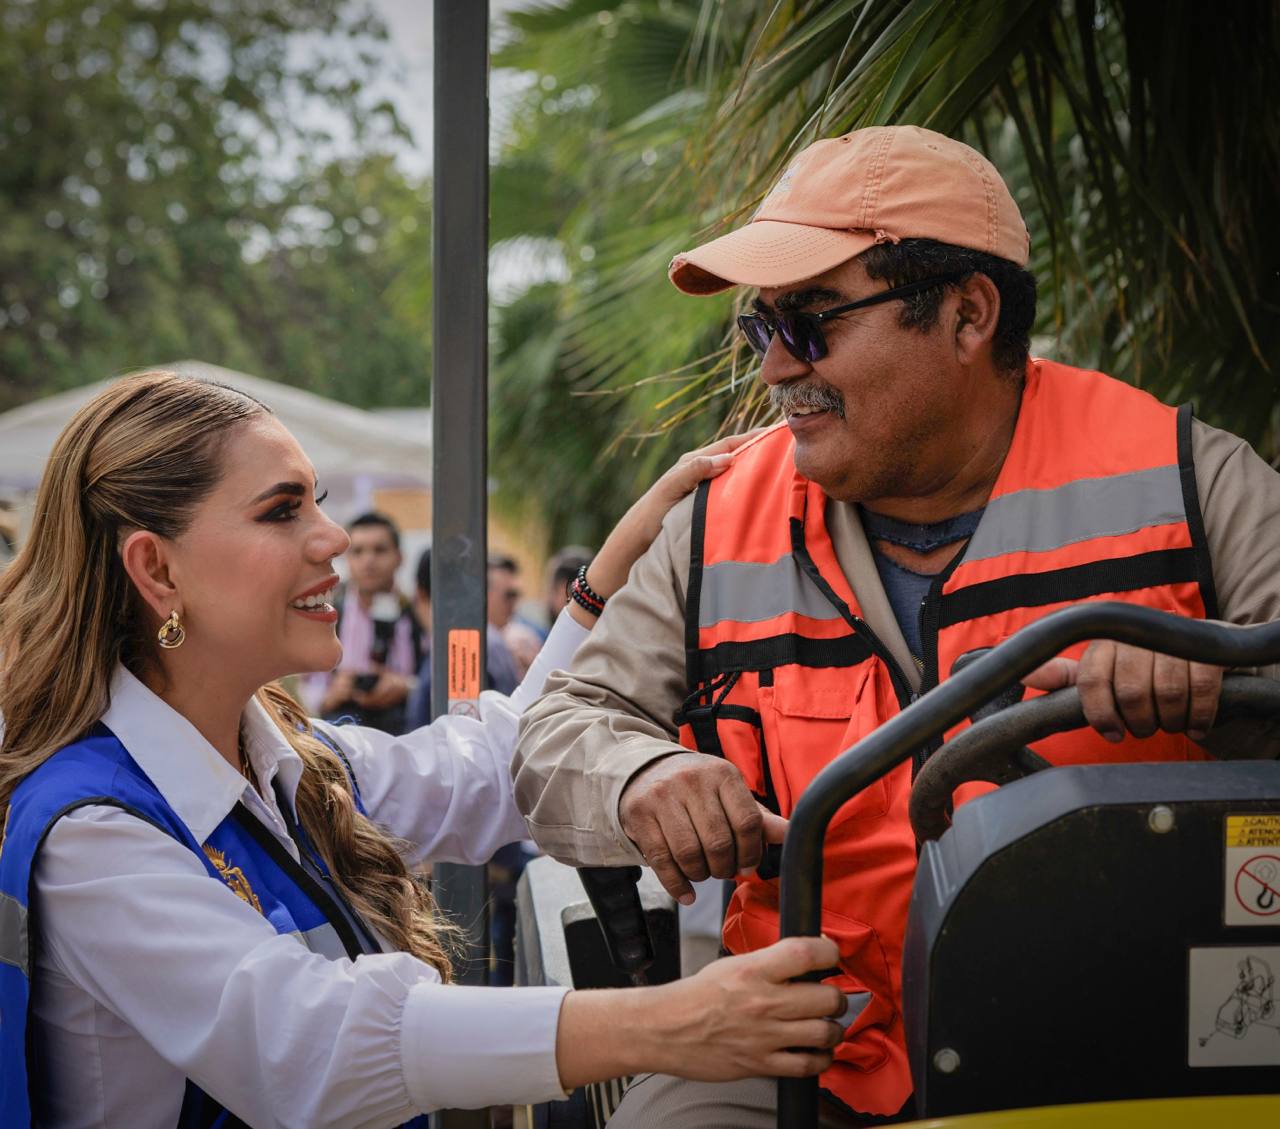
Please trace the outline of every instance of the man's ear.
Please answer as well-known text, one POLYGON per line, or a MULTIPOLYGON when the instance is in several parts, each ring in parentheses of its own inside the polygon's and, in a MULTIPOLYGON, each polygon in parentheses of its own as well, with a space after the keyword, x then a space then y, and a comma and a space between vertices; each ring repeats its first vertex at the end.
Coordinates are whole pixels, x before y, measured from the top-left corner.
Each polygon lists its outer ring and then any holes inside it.
POLYGON ((1001 305, 999 290, 986 274, 975 273, 962 283, 959 289, 955 315, 955 340, 958 360, 963 364, 976 364, 985 355, 989 356, 998 323, 1001 305))
POLYGON ((120 546, 121 558, 125 571, 143 599, 160 620, 165 620, 173 610, 181 611, 179 592, 170 575, 167 542, 153 532, 138 530, 129 534, 120 546))

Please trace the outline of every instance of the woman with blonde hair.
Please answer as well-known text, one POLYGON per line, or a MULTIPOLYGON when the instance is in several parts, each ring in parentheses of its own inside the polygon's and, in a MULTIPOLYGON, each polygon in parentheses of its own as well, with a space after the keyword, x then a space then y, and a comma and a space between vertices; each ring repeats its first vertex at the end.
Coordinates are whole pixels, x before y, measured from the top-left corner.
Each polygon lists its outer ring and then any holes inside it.
MULTIPOLYGON (((834 1045, 842 999, 831 985, 787 983, 791 977, 835 963, 833 944, 806 938, 716 963, 686 982, 626 992, 467 988, 449 984, 448 934, 409 868, 437 858, 477 863, 527 832, 512 798, 508 766, 518 718, 552 666, 565 666, 593 620, 582 607, 564 612, 525 681, 510 699, 486 693, 479 719, 447 717, 403 737, 311 722, 275 681, 288 674, 332 669, 340 655, 329 597, 347 534, 322 513, 312 468, 296 442, 262 403, 228 387, 161 372, 119 379, 77 413, 56 443, 40 488, 30 538, 0 580, 0 1093, 4 1126, 401 1126, 432 1108, 548 1101, 587 1081, 650 1070, 710 1080, 815 1073, 827 1065, 834 1045)), ((596 558, 588 583, 603 598, 620 585, 677 497, 728 463, 736 438, 682 459, 627 515, 596 558)))

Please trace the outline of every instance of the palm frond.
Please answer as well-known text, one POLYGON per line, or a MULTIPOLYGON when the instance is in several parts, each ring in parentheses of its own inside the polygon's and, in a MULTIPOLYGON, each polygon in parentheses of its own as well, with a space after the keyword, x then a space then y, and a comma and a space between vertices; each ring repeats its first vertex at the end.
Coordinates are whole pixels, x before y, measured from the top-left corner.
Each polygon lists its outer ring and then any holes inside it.
MULTIPOLYGON (((1036 347, 1074 364, 1101 367, 1172 400, 1194 396, 1204 417, 1245 435, 1270 457, 1280 454, 1280 410, 1272 361, 1280 344, 1280 228, 1271 217, 1280 170, 1279 14, 1268 0, 1240 0, 1219 10, 1116 0, 567 0, 508 15, 496 64, 524 69, 535 77, 494 175, 495 231, 509 237, 520 229, 559 240, 570 275, 553 293, 537 295, 546 321, 497 349, 497 389, 530 392, 532 366, 575 405, 575 440, 559 450, 580 480, 644 435, 624 474, 610 462, 611 495, 619 505, 676 447, 763 413, 749 356, 731 335, 735 298, 689 299, 669 288, 664 271, 672 254, 747 218, 794 153, 812 140, 872 124, 920 124, 960 137, 986 152, 1007 180, 1033 234, 1032 265, 1042 285, 1036 347)), ((506 436, 528 435, 529 403, 497 409, 506 436)), ((566 530, 573 504, 542 495, 566 530)), ((543 397, 535 402, 550 413, 560 401, 543 397)))

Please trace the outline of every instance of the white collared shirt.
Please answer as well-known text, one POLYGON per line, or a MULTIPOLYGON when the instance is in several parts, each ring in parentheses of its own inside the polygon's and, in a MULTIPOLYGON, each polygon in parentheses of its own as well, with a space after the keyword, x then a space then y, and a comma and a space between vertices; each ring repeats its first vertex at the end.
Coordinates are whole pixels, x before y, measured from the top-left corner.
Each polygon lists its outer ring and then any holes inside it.
MULTIPOLYGON (((201 860, 169 835, 114 806, 87 806, 58 821, 38 855, 34 880, 41 931, 32 1002, 37 1123, 41 1126, 170 1129, 177 1121, 188 1076, 251 1126, 393 1127, 428 1109, 535 1102, 563 1098, 555 1063, 556 1026, 564 988, 471 988, 441 984, 435 969, 402 952, 331 961, 281 934, 229 888, 211 880, 201 860)), ((485 693, 480 720, 448 716, 400 738, 355 726, 325 728, 348 756, 370 818, 410 845, 406 861, 484 862, 501 845, 529 836, 513 798, 509 766, 519 715, 552 669, 567 667, 586 631, 563 613, 524 682, 511 698, 485 693)), ((103 720, 201 843, 241 800, 298 857, 275 803, 273 781, 292 804, 303 763, 256 701, 243 714, 248 753, 261 795, 181 716, 120 667, 103 720)))

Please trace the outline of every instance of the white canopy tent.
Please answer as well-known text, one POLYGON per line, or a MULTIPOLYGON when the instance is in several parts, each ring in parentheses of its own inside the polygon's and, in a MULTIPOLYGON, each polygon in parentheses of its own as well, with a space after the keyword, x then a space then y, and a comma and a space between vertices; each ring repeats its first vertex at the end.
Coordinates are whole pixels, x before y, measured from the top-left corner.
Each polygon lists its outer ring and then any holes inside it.
MULTIPOLYGON (((343 525, 363 511, 375 508, 375 491, 384 499, 399 492, 419 497, 421 504, 415 508, 426 514, 431 478, 431 423, 428 409, 376 413, 349 406, 300 389, 203 362, 187 360, 161 367, 236 387, 268 405, 299 442, 315 466, 321 488, 330 492, 325 511, 343 525)), ((106 380, 32 402, 0 415, 0 505, 16 506, 19 542, 28 527, 35 494, 55 440, 77 410, 111 382, 106 380)), ((419 553, 430 541, 429 528, 402 528, 403 563, 399 580, 404 591, 412 591, 413 571, 419 553)), ((6 549, 0 543, 0 567, 5 563, 6 549)))
MULTIPOLYGON (((313 393, 199 361, 183 361, 165 367, 183 373, 232 385, 268 404, 299 441, 313 463, 323 486, 331 491, 332 512, 340 521, 352 516, 349 509, 368 507, 373 489, 385 487, 429 488, 431 475, 430 413, 398 413, 386 416, 340 403, 313 393)), ((105 381, 41 399, 0 415, 0 489, 19 495, 34 491, 42 475, 54 441, 76 411, 111 382, 105 381)))

